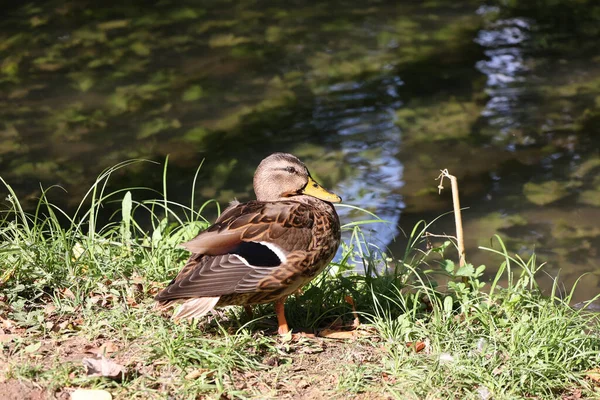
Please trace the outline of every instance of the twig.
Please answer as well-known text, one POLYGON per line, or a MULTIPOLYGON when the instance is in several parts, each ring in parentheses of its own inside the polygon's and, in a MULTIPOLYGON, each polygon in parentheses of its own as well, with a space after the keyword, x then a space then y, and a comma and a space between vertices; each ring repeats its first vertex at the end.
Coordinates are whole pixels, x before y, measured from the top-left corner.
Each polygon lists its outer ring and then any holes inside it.
POLYGON ((425 232, 425 237, 431 237, 442 238, 458 240, 457 239, 456 237, 451 235, 447 235, 433 234, 429 232, 425 232))
POLYGON ((458 187, 457 178, 449 173, 447 169, 443 169, 437 179, 441 182, 438 187, 440 194, 443 189, 443 179, 446 178, 450 179, 453 199, 453 205, 455 218, 457 246, 459 253, 459 266, 461 267, 465 265, 465 252, 463 230, 458 187))

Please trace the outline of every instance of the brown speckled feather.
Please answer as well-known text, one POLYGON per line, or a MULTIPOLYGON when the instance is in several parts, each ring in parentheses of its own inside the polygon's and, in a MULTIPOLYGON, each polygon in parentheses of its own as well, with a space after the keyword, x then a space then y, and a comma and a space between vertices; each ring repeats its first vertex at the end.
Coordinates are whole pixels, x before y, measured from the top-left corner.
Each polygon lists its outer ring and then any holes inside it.
POLYGON ((181 245, 194 253, 213 255, 224 254, 236 246, 241 241, 276 241, 281 249, 288 252, 298 249, 306 248, 309 244, 311 239, 313 220, 312 210, 305 204, 296 201, 264 202, 252 201, 247 203, 239 204, 226 210, 213 225, 190 241, 181 245))
POLYGON ((339 223, 331 205, 306 196, 305 202, 295 201, 265 202, 252 201, 232 207, 222 214, 215 224, 192 240, 182 245, 194 253, 172 283, 156 296, 156 300, 166 305, 174 300, 196 297, 222 296, 217 305, 261 303, 273 301, 273 299, 292 292, 312 278, 329 263, 339 244, 339 223), (268 242, 277 246, 287 258, 287 262, 276 266, 249 266, 235 255, 229 254, 240 242, 268 242), (328 247, 322 245, 323 236, 332 234, 333 239, 328 247), (316 207, 314 203, 321 203, 316 207))

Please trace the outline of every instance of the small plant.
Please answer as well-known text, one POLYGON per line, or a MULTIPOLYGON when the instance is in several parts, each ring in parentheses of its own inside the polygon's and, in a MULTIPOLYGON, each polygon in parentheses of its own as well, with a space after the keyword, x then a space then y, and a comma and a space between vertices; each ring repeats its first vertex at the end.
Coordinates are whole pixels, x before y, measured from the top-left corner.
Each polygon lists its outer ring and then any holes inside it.
POLYGON ((366 242, 360 228, 363 223, 383 222, 371 213, 368 221, 344 225, 350 234, 337 261, 301 293, 288 300, 288 317, 293 324, 309 332, 353 325, 358 315, 362 326, 346 335, 353 340, 278 338, 269 322, 273 311, 269 306, 258 306, 252 321, 235 307, 197 322, 176 324, 155 310, 153 296, 180 269, 188 254, 177 246, 208 225, 201 213, 214 202, 195 206, 195 174, 190 205, 176 204, 167 198, 167 163, 163 170, 163 192, 151 200, 140 200, 142 188, 128 188, 108 193, 107 182, 115 171, 141 161, 129 161, 103 172, 71 216, 51 203, 49 190, 43 190, 34 213, 26 213, 9 184, 2 180, 9 194, 0 222, 0 328, 2 332, 0 360, 6 366, 1 378, 10 382, 32 382, 50 392, 69 392, 74 388, 98 388, 124 398, 270 397, 275 398, 290 393, 310 394, 313 389, 339 397, 358 395, 368 398, 522 398, 553 399, 570 395, 594 397, 593 372, 600 362, 600 324, 595 314, 568 306, 575 288, 561 299, 555 284, 549 297, 542 296, 535 279, 541 268, 534 257, 528 260, 511 256, 498 236, 499 249, 485 249, 505 257, 491 283, 483 280, 484 267, 453 263, 444 256, 454 246, 450 240, 437 247, 427 247, 429 223, 419 222, 409 234, 407 250, 400 259, 366 242), (94 356, 103 357, 126 371, 121 381, 88 375, 80 360, 94 356), (120 205, 105 224, 104 204, 120 205))

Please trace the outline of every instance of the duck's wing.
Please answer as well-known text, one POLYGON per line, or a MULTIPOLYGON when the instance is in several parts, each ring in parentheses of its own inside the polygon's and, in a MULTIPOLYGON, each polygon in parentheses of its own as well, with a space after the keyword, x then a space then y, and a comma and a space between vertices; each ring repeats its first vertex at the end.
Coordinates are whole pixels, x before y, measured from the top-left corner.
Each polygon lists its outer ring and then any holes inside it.
POLYGON ((302 203, 293 201, 263 202, 253 201, 228 208, 218 219, 216 223, 190 241, 181 245, 193 253, 212 255, 226 254, 239 245, 240 242, 264 242, 272 244, 285 252, 307 249, 310 245, 314 220, 314 214, 311 208, 302 203))
POLYGON ((194 253, 172 283, 154 298, 162 303, 185 298, 220 296, 235 293, 249 293, 275 289, 286 285, 286 279, 297 271, 289 267, 288 256, 292 251, 309 249, 312 241, 313 214, 309 207, 299 202, 251 202, 237 205, 226 210, 214 225, 183 246, 194 253))

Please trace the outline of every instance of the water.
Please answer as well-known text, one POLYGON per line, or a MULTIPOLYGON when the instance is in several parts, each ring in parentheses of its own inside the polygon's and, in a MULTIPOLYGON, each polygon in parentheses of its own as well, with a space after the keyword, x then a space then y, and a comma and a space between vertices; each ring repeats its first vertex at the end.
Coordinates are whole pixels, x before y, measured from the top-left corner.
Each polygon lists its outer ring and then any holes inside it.
MULTIPOLYGON (((0 171, 26 201, 34 199, 42 186, 60 185, 69 192, 54 191, 52 199, 73 208, 102 169, 135 157, 163 162, 169 154, 169 193, 174 200, 187 201, 195 168, 205 158, 197 188, 200 199, 216 198, 223 204, 235 196, 241 200, 252 198, 251 178, 258 161, 273 151, 290 151, 304 160, 317 178, 351 204, 372 210, 391 224, 374 226, 367 232, 372 242, 401 255, 404 235, 420 219, 430 220, 451 209, 449 190, 438 196, 435 178, 444 167, 459 178, 469 261, 497 265, 498 259, 478 248, 498 232, 512 251, 526 258, 535 248, 550 278, 559 274, 567 287, 585 271, 591 274, 578 286, 576 301, 593 297, 600 287, 600 227, 600 153, 600 8, 593 1, 565 2, 474 1, 264 2, 204 2, 190 1, 159 1, 149 8, 146 2, 27 2, 7 8, 0 24, 0 171)), ((161 166, 140 164, 114 174, 114 186, 161 186, 161 166)), ((432 232, 453 234, 453 216, 446 216, 432 226, 432 232)), ((362 217, 355 211, 339 209, 344 221, 362 217)))

